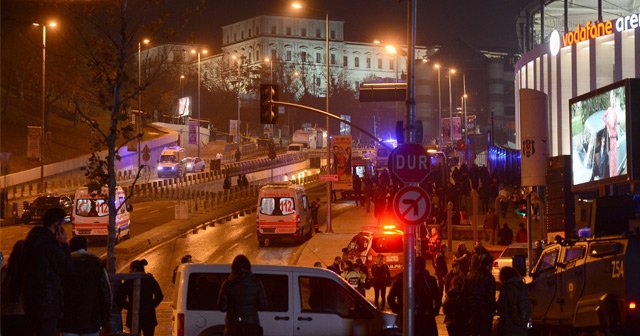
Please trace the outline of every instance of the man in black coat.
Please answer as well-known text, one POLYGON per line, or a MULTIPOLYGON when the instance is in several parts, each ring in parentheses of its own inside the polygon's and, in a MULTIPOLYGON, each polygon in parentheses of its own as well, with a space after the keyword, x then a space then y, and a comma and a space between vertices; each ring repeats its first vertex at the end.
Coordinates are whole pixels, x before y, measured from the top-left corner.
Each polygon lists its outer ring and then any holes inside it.
POLYGON ((22 264, 25 269, 23 289, 23 298, 25 314, 36 336, 55 336, 58 319, 62 317, 63 307, 63 289, 62 282, 64 277, 72 271, 72 264, 66 241, 67 237, 62 226, 67 215, 62 208, 53 208, 46 211, 43 217, 43 226, 34 227, 28 234, 24 242, 22 264))
POLYGON ((225 321, 225 336, 239 335, 246 336, 262 335, 258 313, 258 310, 266 308, 267 304, 266 293, 262 283, 251 271, 251 264, 245 255, 237 255, 232 262, 232 271, 228 278, 222 283, 218 298, 218 305, 221 311, 226 312, 225 321))
POLYGON ((87 239, 82 236, 74 236, 69 243, 74 270, 63 280, 64 296, 64 310, 63 317, 59 322, 59 328, 62 333, 83 334, 96 334, 100 331, 101 327, 108 331, 110 326, 111 293, 107 274, 101 263, 100 259, 87 251, 87 239))
POLYGON ((496 285, 494 278, 486 266, 485 256, 480 253, 475 253, 472 257, 471 262, 470 271, 466 278, 464 290, 464 296, 467 301, 467 306, 470 316, 469 335, 476 336, 490 336, 492 329, 492 322, 494 313, 496 309, 495 300, 496 285))

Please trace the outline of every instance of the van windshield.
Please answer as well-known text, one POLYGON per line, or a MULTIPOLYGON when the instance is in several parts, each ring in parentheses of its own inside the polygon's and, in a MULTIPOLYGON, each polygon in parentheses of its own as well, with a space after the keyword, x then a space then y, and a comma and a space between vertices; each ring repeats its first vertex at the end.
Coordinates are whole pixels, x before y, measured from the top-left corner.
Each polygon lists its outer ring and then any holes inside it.
POLYGON ((260 213, 266 215, 283 216, 295 213, 295 203, 293 197, 263 197, 260 202, 260 213), (278 205, 276 208, 276 203, 278 205))
POLYGON ((82 198, 76 200, 75 211, 76 216, 87 217, 103 217, 108 216, 109 212, 107 203, 105 199, 90 199, 82 198))
POLYGON ((161 155, 160 160, 160 162, 177 162, 176 157, 173 155, 161 155))

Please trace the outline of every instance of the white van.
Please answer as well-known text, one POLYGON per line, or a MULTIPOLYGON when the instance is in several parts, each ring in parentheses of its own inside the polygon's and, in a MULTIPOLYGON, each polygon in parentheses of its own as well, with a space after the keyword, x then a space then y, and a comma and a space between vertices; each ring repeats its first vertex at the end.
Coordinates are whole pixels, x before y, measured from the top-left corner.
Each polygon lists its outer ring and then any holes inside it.
POLYGON ((303 186, 290 183, 291 182, 282 182, 278 183, 272 183, 262 186, 259 191, 258 199, 256 223, 258 241, 260 246, 267 246, 276 238, 292 237, 301 242, 312 237, 313 232, 312 221, 310 214, 309 201, 303 186))
MULTIPOLYGON (((108 231, 109 212, 108 205, 108 188, 104 186, 99 196, 97 192, 89 192, 88 187, 82 187, 77 190, 75 195, 71 221, 72 225, 72 232, 74 236, 99 237, 108 237, 108 231)), ((131 205, 127 204, 120 207, 126 200, 126 196, 122 187, 116 187, 116 198, 115 196, 116 208, 121 207, 116 216, 116 241, 130 236, 130 211, 132 211, 131 205)))
MULTIPOLYGON (((260 323, 264 330, 264 336, 276 336, 299 335, 304 336, 323 335, 402 335, 396 324, 396 315, 379 311, 342 278, 328 269, 290 266, 262 265, 254 265, 251 270, 263 284, 267 295, 267 308, 259 312, 260 323)), ((172 336, 205 336, 223 335, 225 314, 217 307, 217 297, 222 283, 229 275, 231 268, 229 264, 195 264, 182 264, 178 269, 173 301, 172 336)))
POLYGON ((302 152, 305 148, 304 144, 300 143, 291 143, 287 148, 287 149, 286 153, 289 154, 293 153, 294 154, 302 152))

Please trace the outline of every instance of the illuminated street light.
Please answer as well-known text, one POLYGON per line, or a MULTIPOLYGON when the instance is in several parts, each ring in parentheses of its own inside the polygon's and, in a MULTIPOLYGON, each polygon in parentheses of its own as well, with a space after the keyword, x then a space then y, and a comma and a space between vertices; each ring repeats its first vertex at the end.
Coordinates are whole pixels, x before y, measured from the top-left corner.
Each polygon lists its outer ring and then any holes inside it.
POLYGON ((46 29, 47 25, 52 28, 57 26, 57 23, 55 21, 51 21, 46 24, 34 23, 31 25, 36 26, 42 26, 42 94, 41 117, 40 152, 40 182, 41 192, 46 192, 45 188, 44 179, 44 166, 45 152, 44 148, 45 144, 45 134, 46 136, 45 127, 45 105, 46 93, 45 89, 46 77, 46 29))
MULTIPOLYGON (((326 69, 326 105, 325 109, 327 113, 329 113, 330 97, 330 62, 329 39, 329 13, 326 11, 304 6, 299 2, 292 2, 291 7, 297 10, 300 10, 304 8, 325 14, 325 29, 326 69)), ((331 222, 331 182, 327 182, 327 232, 333 232, 331 222)), ((331 161, 331 152, 329 143, 327 142, 327 172, 328 174, 331 161)), ((326 120, 326 128, 327 136, 329 136, 330 124, 330 119, 327 115, 326 120)))
POLYGON ((449 82, 449 103, 450 117, 449 121, 450 131, 450 140, 453 145, 453 114, 452 112, 453 110, 452 105, 453 107, 452 96, 452 91, 451 78, 453 74, 455 74, 456 70, 450 67, 449 72, 448 80, 449 82))
POLYGON ((197 50, 192 48, 191 53, 193 54, 197 54, 197 60, 198 82, 198 87, 197 91, 198 95, 198 101, 197 124, 197 157, 201 157, 200 152, 200 128, 201 106, 201 54, 207 54, 209 50, 205 49, 197 50))
POLYGON ((273 84, 273 77, 272 79, 273 71, 273 62, 270 58, 266 57, 264 61, 270 64, 270 83, 273 84))
POLYGON ((139 170, 141 167, 141 140, 139 135, 142 130, 141 124, 142 102, 142 96, 141 73, 141 44, 147 45, 150 43, 150 39, 145 38, 140 42, 138 42, 138 111, 135 117, 136 124, 137 148, 137 166, 139 170))

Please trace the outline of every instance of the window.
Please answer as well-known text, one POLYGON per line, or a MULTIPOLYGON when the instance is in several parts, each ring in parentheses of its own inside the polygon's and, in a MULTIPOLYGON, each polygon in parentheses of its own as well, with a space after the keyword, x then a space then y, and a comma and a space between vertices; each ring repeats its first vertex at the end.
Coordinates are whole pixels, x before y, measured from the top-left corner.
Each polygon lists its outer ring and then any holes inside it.
POLYGON ((389 60, 389 68, 390 70, 394 70, 394 62, 393 60, 389 60))
POLYGON ((258 60, 260 59, 260 52, 261 51, 257 50, 255 52, 255 59, 258 60))
POLYGON ((300 53, 300 58, 302 63, 305 63, 307 60, 307 53, 303 51, 303 52, 300 53))
POLYGON ((238 34, 234 33, 233 40, 236 41, 237 41, 237 35, 238 34))
POLYGON ((378 59, 377 62, 377 67, 378 69, 382 69, 382 59, 378 59))
POLYGON ((252 37, 251 36, 252 31, 250 27, 248 30, 248 37, 252 37))
POLYGON ((321 63, 322 61, 322 57, 321 53, 317 52, 316 55, 316 63, 321 63))
POLYGON ((371 58, 367 57, 366 60, 366 66, 367 68, 371 68, 371 58))
POLYGON ((348 56, 343 56, 343 66, 346 67, 348 66, 348 56))
POLYGON ((277 34, 276 33, 276 26, 271 26, 271 32, 269 32, 273 35, 277 34))
POLYGON ((336 37, 336 34, 334 30, 331 30, 330 34, 330 38, 333 39, 337 38, 336 37))
MULTIPOLYGON (((76 199, 76 215, 80 217, 105 217, 109 215, 108 204, 106 199, 76 199)), ((59 202, 56 202, 55 206, 59 206, 59 202)))
POLYGON ((315 83, 316 81, 316 86, 320 86, 321 84, 320 78, 318 77, 317 76, 315 83))
POLYGON ((271 58, 272 60, 276 60, 277 58, 277 51, 275 49, 271 49, 271 58))
POLYGON ((302 197, 302 199, 303 209, 307 210, 308 208, 308 200, 306 195, 302 197))
POLYGON ((582 247, 574 247, 568 248, 565 250, 564 263, 568 262, 583 258, 585 254, 585 248, 581 246, 582 247))
POLYGON ((303 27, 302 29, 301 27, 301 36, 306 37, 307 35, 307 29, 303 27))
POLYGON ((321 36, 321 31, 320 29, 316 29, 316 30, 315 34, 316 38, 320 38, 321 36))
POLYGON ((226 43, 229 44, 230 40, 230 38, 228 34, 226 37, 226 43))
POLYGON ((286 53, 286 61, 291 61, 292 55, 292 54, 291 50, 287 50, 286 53))
POLYGON ((255 34, 258 35, 260 34, 260 27, 256 27, 255 30, 255 34))
MULTIPOLYGON (((217 298, 222 284, 229 275, 226 273, 192 273, 189 277, 188 291, 187 296, 187 310, 199 310, 210 311, 219 310, 217 303, 217 298)), ((284 312, 288 311, 289 294, 288 287, 288 280, 286 275, 264 274, 256 274, 256 276, 262 283, 265 289, 267 296, 267 307, 260 311, 280 312, 284 312)))
POLYGON ((295 203, 293 197, 263 197, 260 201, 260 213, 265 215, 282 216, 287 215, 295 213, 295 203), (278 207, 275 206, 278 204, 278 207))
POLYGON ((335 65, 336 63, 336 61, 335 54, 331 54, 330 57, 330 64, 335 65))
POLYGON ((354 60, 354 65, 355 67, 359 67, 359 57, 355 57, 354 60))
POLYGON ((299 276, 300 302, 302 312, 309 313, 320 313, 335 314, 342 317, 352 317, 356 308, 356 298, 350 294, 347 290, 338 283, 329 279, 316 277, 311 277, 299 276))
POLYGON ((403 235, 381 235, 373 237, 372 242, 372 249, 377 253, 402 253, 403 249, 403 235))
POLYGON ((242 31, 241 34, 241 39, 244 39, 244 31, 242 31))
POLYGON ((538 265, 536 269, 536 273, 544 272, 545 271, 554 268, 559 250, 560 249, 555 249, 542 255, 538 263, 538 265))
POLYGON ((291 27, 286 27, 286 35, 291 35, 292 31, 291 27))

